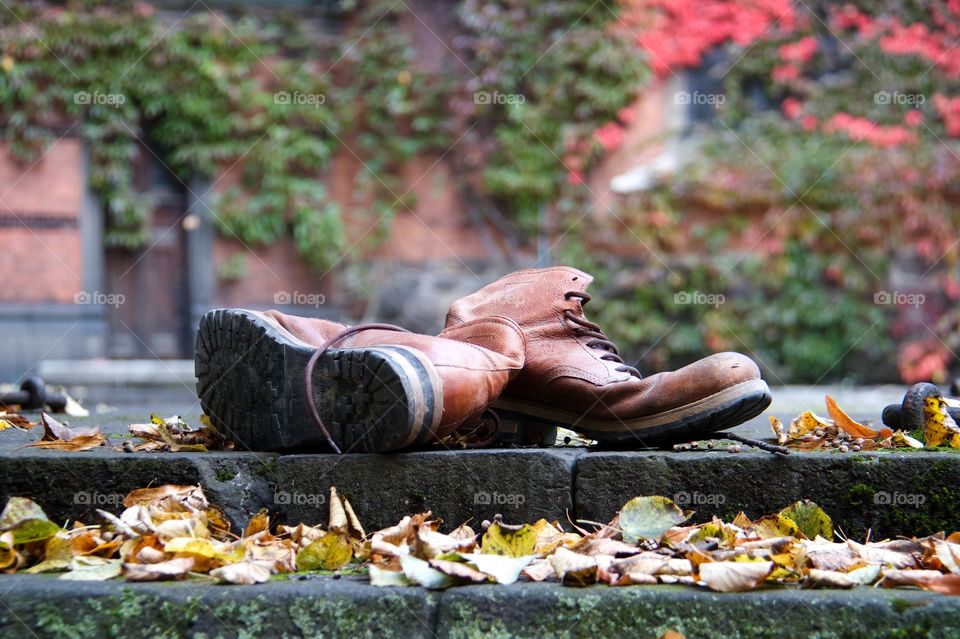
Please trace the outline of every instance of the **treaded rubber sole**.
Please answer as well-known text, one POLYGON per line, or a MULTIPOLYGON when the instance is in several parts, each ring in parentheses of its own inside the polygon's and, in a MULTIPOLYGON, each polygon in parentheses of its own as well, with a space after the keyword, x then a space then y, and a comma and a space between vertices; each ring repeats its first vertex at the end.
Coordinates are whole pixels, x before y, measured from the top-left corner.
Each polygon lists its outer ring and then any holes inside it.
POLYGON ((654 426, 630 428, 630 423, 615 423, 616 429, 598 431, 582 421, 574 419, 558 419, 555 415, 539 414, 529 407, 525 410, 519 409, 517 403, 498 402, 493 408, 507 410, 519 418, 556 424, 568 428, 608 446, 616 447, 629 446, 659 447, 686 441, 734 427, 762 413, 773 400, 768 389, 754 390, 709 407, 703 410, 669 422, 654 426))
MULTIPOLYGON (((240 309, 209 310, 201 320, 196 343, 195 370, 198 394, 203 409, 215 427, 234 441, 238 448, 261 451, 298 451, 329 450, 326 440, 310 414, 305 394, 305 373, 307 362, 315 350, 260 314, 240 309)), ((312 379, 313 398, 326 427, 341 452, 386 452, 419 444, 429 438, 441 389, 429 362, 410 348, 395 346, 329 349, 317 360, 312 379)))

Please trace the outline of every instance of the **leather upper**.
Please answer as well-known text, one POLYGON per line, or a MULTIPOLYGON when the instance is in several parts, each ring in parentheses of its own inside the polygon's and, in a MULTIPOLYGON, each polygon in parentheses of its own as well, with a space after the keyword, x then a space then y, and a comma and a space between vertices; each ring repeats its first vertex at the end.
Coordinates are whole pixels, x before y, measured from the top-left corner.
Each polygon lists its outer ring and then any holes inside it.
POLYGON ((510 317, 520 326, 526 339, 526 361, 523 371, 504 389, 505 396, 553 406, 602 419, 619 420, 650 415, 689 404, 740 383, 760 378, 760 371, 751 359, 738 353, 722 353, 709 356, 673 372, 665 372, 642 378, 632 374, 622 362, 608 361, 611 351, 596 346, 596 336, 587 336, 577 323, 566 317, 565 312, 585 321, 582 301, 575 293, 584 293, 594 278, 572 267, 558 266, 542 269, 531 269, 514 272, 455 302, 447 313, 446 330, 491 315, 510 317))
MULTIPOLYGON (((365 330, 352 334, 333 344, 331 348, 386 346, 406 346, 417 350, 427 357, 434 366, 442 383, 443 413, 436 437, 443 437, 468 420, 477 417, 498 397, 509 380, 517 374, 524 365, 525 344, 524 335, 514 321, 503 317, 490 317, 467 322, 445 331, 438 337, 405 332, 376 329, 365 330)), ((303 342, 316 348, 350 327, 344 324, 320 319, 297 317, 272 310, 262 313, 303 342)))

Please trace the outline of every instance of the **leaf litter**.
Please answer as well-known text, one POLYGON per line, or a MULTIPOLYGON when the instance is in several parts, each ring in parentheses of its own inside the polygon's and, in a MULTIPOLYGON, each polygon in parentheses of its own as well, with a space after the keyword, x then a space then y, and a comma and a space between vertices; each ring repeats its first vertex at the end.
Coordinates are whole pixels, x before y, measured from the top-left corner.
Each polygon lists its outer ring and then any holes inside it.
POLYGON ((630 500, 609 524, 571 531, 545 519, 520 525, 506 524, 499 515, 476 530, 465 524, 443 533, 441 520, 426 512, 406 516, 395 525, 366 534, 347 498, 331 487, 327 526, 274 524, 265 509, 253 516, 240 534, 233 533, 221 510, 209 503, 200 486, 165 485, 134 490, 125 497, 120 514, 96 511, 103 522, 90 525, 77 521, 63 527, 50 520, 38 504, 24 497, 11 497, 0 515, 0 572, 60 573, 59 579, 149 581, 205 579, 224 584, 250 585, 267 582, 275 575, 315 572, 364 573, 376 587, 418 586, 434 590, 477 583, 508 584, 521 580, 559 582, 567 586, 684 584, 720 592, 744 592, 768 585, 808 588, 913 587, 946 594, 960 594, 960 533, 862 543, 837 538, 830 517, 812 501, 799 501, 775 514, 753 520, 740 512, 730 523, 715 517, 704 524, 687 525, 690 515, 665 496, 642 496, 630 500))
POLYGON ((943 446, 960 449, 960 428, 947 411, 947 401, 940 397, 929 397, 924 400, 925 424, 922 441, 900 429, 895 431, 885 426, 875 429, 871 425, 858 422, 847 415, 830 395, 826 395, 825 401, 829 419, 810 411, 805 411, 791 421, 787 429, 774 415, 769 417, 771 429, 778 444, 793 449, 806 451, 823 450, 835 450, 842 453, 851 452, 897 449, 912 449, 935 448, 943 446))

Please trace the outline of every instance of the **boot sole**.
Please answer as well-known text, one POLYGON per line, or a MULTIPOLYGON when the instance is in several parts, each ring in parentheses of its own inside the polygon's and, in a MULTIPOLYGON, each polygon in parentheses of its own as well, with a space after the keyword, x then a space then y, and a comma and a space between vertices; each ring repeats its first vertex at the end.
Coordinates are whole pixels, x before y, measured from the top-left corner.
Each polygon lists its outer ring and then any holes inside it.
MULTIPOLYGON (((325 438, 309 413, 304 380, 306 365, 316 348, 295 337, 269 318, 253 311, 226 309, 207 312, 201 320, 196 343, 195 370, 198 394, 203 409, 215 427, 234 441, 238 448, 262 451, 291 451, 330 450, 325 438)), ((328 349, 317 361, 312 378, 315 404, 332 439, 342 452, 387 452, 428 442, 442 415, 442 392, 440 379, 431 362, 421 353, 407 346, 386 346, 328 349)))
POLYGON ((660 445, 690 440, 696 436, 729 429, 761 414, 773 399, 764 380, 751 380, 731 387, 685 406, 656 414, 628 420, 603 420, 590 418, 583 415, 534 403, 502 396, 492 407, 541 420, 546 420, 568 428, 600 442, 618 444, 634 442, 644 445, 660 445))

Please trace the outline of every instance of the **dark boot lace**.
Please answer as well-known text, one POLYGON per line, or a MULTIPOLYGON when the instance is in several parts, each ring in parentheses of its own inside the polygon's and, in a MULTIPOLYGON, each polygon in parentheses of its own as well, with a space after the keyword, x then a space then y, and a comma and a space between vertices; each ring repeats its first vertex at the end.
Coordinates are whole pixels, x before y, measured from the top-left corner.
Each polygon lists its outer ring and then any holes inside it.
MULTIPOLYGON (((607 351, 607 354, 599 358, 603 360, 623 364, 614 369, 619 372, 627 372, 639 379, 643 377, 635 367, 627 365, 620 356, 618 348, 603 332, 599 325, 589 321, 585 317, 579 316, 569 309, 564 309, 564 317, 575 324, 571 329, 575 335, 593 338, 585 344, 588 347, 607 351)), ((564 299, 578 298, 582 307, 592 298, 589 294, 579 291, 570 291, 564 294, 564 299)))
POLYGON ((311 356, 305 368, 305 390, 308 407, 313 420, 325 438, 329 446, 338 454, 342 454, 323 422, 315 403, 313 395, 313 384, 312 379, 315 366, 320 357, 333 345, 351 335, 366 330, 388 330, 400 332, 409 332, 408 330, 398 326, 387 324, 370 323, 350 327, 330 338, 318 347, 311 356))

